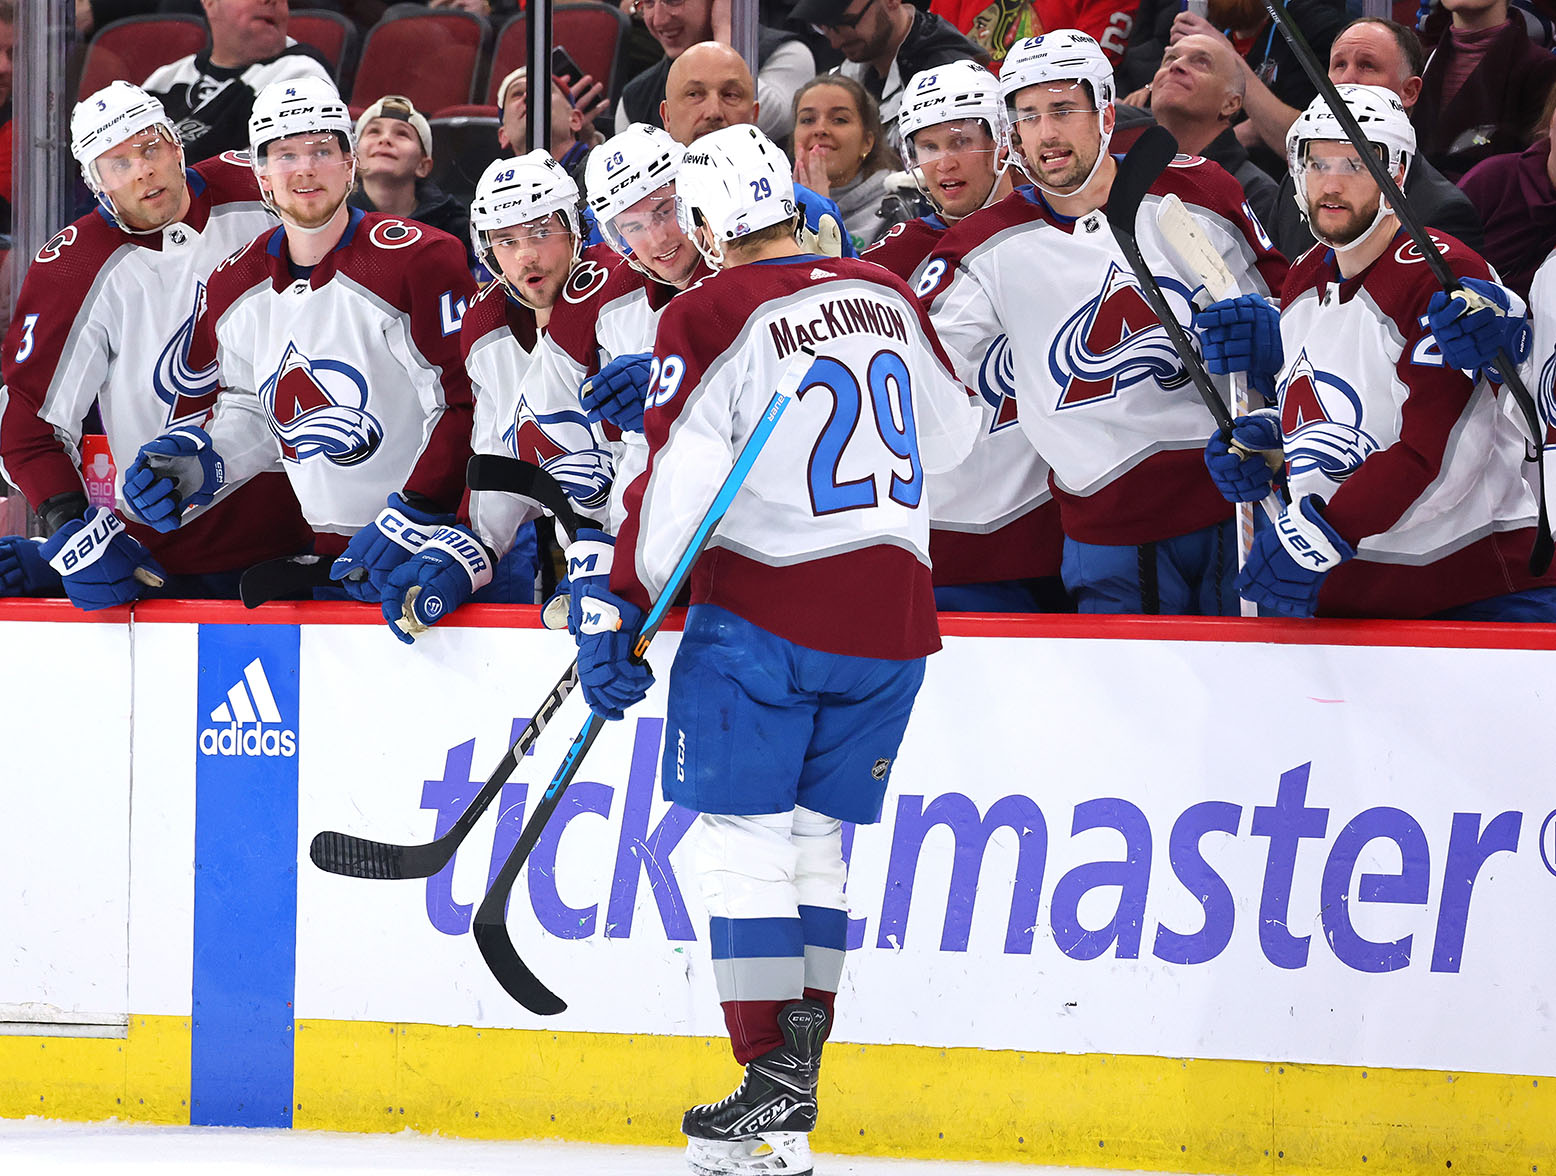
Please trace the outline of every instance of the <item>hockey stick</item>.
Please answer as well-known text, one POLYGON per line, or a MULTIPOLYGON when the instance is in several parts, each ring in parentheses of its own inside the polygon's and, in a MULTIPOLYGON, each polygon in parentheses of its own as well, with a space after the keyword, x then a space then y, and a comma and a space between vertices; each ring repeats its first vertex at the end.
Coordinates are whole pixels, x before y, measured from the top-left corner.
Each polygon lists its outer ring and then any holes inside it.
POLYGON ((530 499, 552 514, 570 536, 575 536, 580 527, 599 525, 597 520, 578 514, 564 488, 547 470, 529 462, 503 454, 474 454, 467 464, 466 483, 472 492, 495 491, 510 493, 530 499))
POLYGON ((333 581, 330 576, 333 558, 313 555, 303 555, 269 560, 255 565, 242 573, 239 584, 240 600, 250 610, 277 599, 294 599, 305 593, 309 600, 313 589, 330 585, 333 581))
POLYGON ((576 658, 550 691, 473 800, 445 834, 426 844, 404 845, 381 842, 334 831, 321 831, 312 840, 308 855, 320 870, 351 877, 386 880, 426 878, 436 874, 449 862, 468 833, 499 793, 578 681, 576 658))
MULTIPOLYGON (((1147 191, 1178 152, 1176 140, 1166 128, 1156 124, 1147 128, 1119 163, 1105 209, 1111 230, 1137 280, 1143 297, 1166 331, 1173 346, 1224 439, 1230 441, 1234 420, 1201 360, 1198 351, 1166 301, 1164 294, 1142 255, 1135 234, 1136 215, 1147 191)), ((1261 504, 1272 520, 1278 517, 1284 505, 1274 490, 1261 504)))
MULTIPOLYGON (((529 1011, 548 1017, 566 1010, 567 1003, 550 990, 519 957, 506 927, 508 899, 521 869, 606 721, 591 710, 589 715, 475 913, 472 925, 475 941, 492 974, 510 996, 529 1011)), ((641 660, 718 524, 724 517, 783 413, 791 403, 816 360, 813 351, 802 347, 789 361, 768 404, 643 621, 633 646, 633 658, 641 660)))
MULTIPOLYGON (((1469 310, 1477 309, 1481 301, 1465 290, 1428 233, 1409 207, 1403 193, 1384 164, 1370 148, 1366 136, 1281 0, 1260 0, 1328 106, 1376 183, 1402 227, 1406 230, 1437 281, 1450 296, 1464 302, 1469 310)), ((1545 491, 1543 444, 1545 433, 1536 404, 1518 372, 1516 364, 1504 349, 1499 351, 1493 365, 1526 421, 1534 452, 1531 460, 1538 466, 1538 532, 1528 560, 1531 573, 1538 576, 1549 568, 1556 543, 1551 534, 1545 491)))
MULTIPOLYGON (((1197 276, 1213 300, 1220 301, 1238 295, 1237 284, 1224 259, 1176 194, 1168 194, 1159 204, 1156 215, 1157 224, 1169 249, 1183 268, 1197 276)), ((1238 502, 1234 507, 1238 533, 1238 570, 1245 566, 1254 538, 1255 523, 1252 502, 1238 502)), ((1234 373, 1220 378, 1219 383, 1229 384, 1234 418, 1246 415, 1250 408, 1246 376, 1234 373)), ((1246 599, 1240 599, 1242 615, 1252 617, 1258 616, 1257 603, 1246 599)), ((1277 472, 1283 464, 1277 452, 1264 451, 1263 457, 1277 472)), ((1232 446, 1240 452, 1248 452, 1234 442, 1232 446)))

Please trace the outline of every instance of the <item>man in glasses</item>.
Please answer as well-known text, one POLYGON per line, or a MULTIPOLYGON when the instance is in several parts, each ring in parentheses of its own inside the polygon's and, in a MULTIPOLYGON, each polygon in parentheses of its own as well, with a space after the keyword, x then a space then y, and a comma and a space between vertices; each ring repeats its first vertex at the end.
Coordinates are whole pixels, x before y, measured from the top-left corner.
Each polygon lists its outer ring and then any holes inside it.
MULTIPOLYGON (((1524 439, 1484 365, 1501 348, 1517 362, 1529 355, 1528 327, 1521 301, 1498 284, 1484 260, 1445 232, 1431 233, 1448 266, 1479 305, 1472 309, 1446 295, 1326 102, 1319 96, 1295 122, 1286 141, 1299 207, 1321 245, 1302 256, 1284 284, 1281 312, 1255 297, 1239 299, 1247 313, 1205 332, 1208 350, 1245 349, 1253 375, 1275 373, 1278 409, 1239 419, 1233 437, 1284 456, 1291 501, 1272 527, 1261 530, 1237 586, 1242 595, 1276 614, 1548 622, 1556 618, 1556 570, 1535 577, 1527 564, 1536 532, 1536 501, 1523 473, 1524 439)), ((1339 95, 1396 183, 1401 185, 1418 145, 1400 97, 1378 85, 1341 85, 1339 95)), ((1240 481, 1252 498, 1268 492, 1270 469, 1261 455, 1225 462, 1229 491, 1240 481)))
MULTIPOLYGON (((1016 391, 998 361, 981 366, 977 389, 993 409, 971 454, 952 470, 929 478, 932 559, 937 607, 957 611, 1022 611, 1062 609, 1066 604, 1059 576, 1061 541, 1057 508, 1048 485, 1048 467, 1022 434, 1017 421, 1016 391)), ((903 161, 935 212, 895 227, 887 237, 862 255, 917 286, 932 252, 950 227, 1011 194, 1009 126, 997 79, 976 62, 958 61, 919 73, 910 80, 898 120, 903 161)), ((1000 356, 1008 352, 1008 341, 1001 340, 989 349, 1000 356)))
MULTIPOLYGON (((663 128, 660 106, 666 95, 666 84, 672 64, 691 47, 706 41, 732 42, 727 5, 721 12, 722 21, 716 21, 714 0, 636 0, 634 10, 663 49, 664 57, 625 84, 613 124, 622 129, 635 122, 663 128)), ((756 123, 775 142, 787 141, 792 127, 791 103, 797 90, 816 73, 815 60, 809 48, 794 34, 762 26, 758 28, 756 98, 762 113, 756 123)))
MULTIPOLYGON (((1231 509, 1212 482, 1201 455, 1210 418, 1165 330, 1146 302, 1103 214, 1119 165, 1107 151, 1115 120, 1113 70, 1097 41, 1076 30, 1062 30, 1013 45, 999 76, 1016 146, 1031 186, 949 229, 923 272, 917 289, 964 381, 974 388, 989 364, 1008 364, 1020 401, 1019 426, 1049 466, 1064 537, 1062 579, 1082 612, 1227 615, 1240 611, 1232 583, 1237 564, 1231 509), (995 350, 1008 337, 1008 357, 995 350)), ((1219 252, 1241 288, 1264 293, 1278 288, 1287 268, 1248 211, 1237 183, 1213 162, 1186 158, 1167 168, 1153 183, 1138 216, 1138 238, 1147 262, 1181 323, 1190 324, 1196 277, 1176 271, 1155 224, 1155 208, 1169 192, 1178 195, 1219 252)))
POLYGON ((265 470, 285 471, 314 535, 313 552, 334 557, 345 595, 377 604, 384 576, 451 515, 461 501, 471 428, 471 388, 458 346, 460 319, 475 290, 462 244, 441 230, 348 206, 355 171, 354 122, 332 84, 312 78, 273 84, 259 94, 249 121, 250 159, 264 202, 283 222, 216 266, 194 329, 191 363, 219 363, 220 393, 205 427, 188 423, 143 446, 125 476, 124 497, 137 516, 161 532, 177 529, 192 511, 265 470))
POLYGON ((903 0, 799 0, 791 13, 793 19, 809 22, 847 60, 837 71, 861 83, 880 104, 882 128, 892 133, 907 79, 920 72, 958 60, 987 61, 987 55, 946 20, 903 0))

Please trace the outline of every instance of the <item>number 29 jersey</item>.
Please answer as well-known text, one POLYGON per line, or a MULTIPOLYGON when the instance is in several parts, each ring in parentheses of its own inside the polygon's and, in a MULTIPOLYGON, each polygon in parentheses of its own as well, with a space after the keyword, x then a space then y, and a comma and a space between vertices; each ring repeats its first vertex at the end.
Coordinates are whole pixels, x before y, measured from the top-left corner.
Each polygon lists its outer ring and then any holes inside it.
POLYGON ((817 357, 692 574, 691 602, 716 604, 787 640, 823 652, 891 659, 922 657, 940 647, 929 567, 929 516, 924 474, 952 467, 970 450, 983 416, 954 374, 906 283, 869 262, 802 255, 727 269, 674 298, 661 315, 645 415, 649 465, 626 491, 626 512, 613 571, 613 589, 644 607, 662 588, 789 365, 807 344, 817 357))

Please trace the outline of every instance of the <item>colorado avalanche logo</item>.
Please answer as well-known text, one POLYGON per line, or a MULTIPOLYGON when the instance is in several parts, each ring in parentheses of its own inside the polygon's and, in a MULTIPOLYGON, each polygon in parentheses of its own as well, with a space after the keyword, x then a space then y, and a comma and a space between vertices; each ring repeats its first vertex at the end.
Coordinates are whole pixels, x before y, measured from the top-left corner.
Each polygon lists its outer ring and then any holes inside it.
POLYGON ((521 394, 512 422, 503 434, 502 441, 513 456, 540 466, 555 477, 578 507, 587 510, 608 501, 612 475, 608 454, 599 448, 586 417, 580 412, 567 410, 548 414, 535 414, 521 394))
POLYGON ((1545 445, 1556 444, 1556 350, 1553 350, 1541 367, 1536 391, 1540 414, 1546 426, 1545 445))
POLYGON ((993 434, 1015 424, 1017 420, 1017 406, 1013 359, 1007 335, 1001 334, 993 342, 985 353, 979 369, 978 388, 980 395, 996 410, 988 431, 993 434))
POLYGON ((339 360, 311 360, 290 342, 276 371, 260 388, 259 395, 286 460, 302 462, 319 456, 338 466, 352 466, 370 458, 384 439, 381 423, 366 409, 369 397, 365 378, 357 369, 339 360))
MULTIPOLYGON (((1134 277, 1112 262, 1096 297, 1081 306, 1060 328, 1049 350, 1049 372, 1060 388, 1056 411, 1111 399, 1139 383, 1154 382, 1166 389, 1178 388, 1189 379, 1166 332, 1141 293, 1134 277)), ((1181 322, 1187 318, 1190 290, 1177 280, 1164 276, 1158 280, 1175 314, 1182 304, 1181 322)))
POLYGON ((167 407, 165 425, 170 427, 204 414, 214 402, 218 386, 216 361, 198 369, 192 365, 190 354, 196 320, 202 308, 205 289, 204 283, 197 283, 193 309, 162 349, 153 372, 153 387, 157 396, 167 407))
POLYGON ((1363 408, 1360 398, 1351 386, 1333 374, 1315 369, 1304 350, 1290 367, 1277 392, 1289 472, 1294 479, 1315 471, 1336 484, 1344 481, 1371 454, 1380 448, 1377 440, 1362 428, 1363 408))

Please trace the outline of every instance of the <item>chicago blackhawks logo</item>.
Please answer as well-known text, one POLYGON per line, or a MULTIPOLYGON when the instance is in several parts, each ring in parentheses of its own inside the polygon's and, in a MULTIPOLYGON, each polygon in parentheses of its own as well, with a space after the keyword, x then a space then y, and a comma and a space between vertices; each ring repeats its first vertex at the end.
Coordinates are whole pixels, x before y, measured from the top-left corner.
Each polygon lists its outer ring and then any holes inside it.
POLYGON ((1278 389, 1278 401, 1289 471, 1293 479, 1314 471, 1336 483, 1343 482, 1369 455, 1380 448, 1376 439, 1363 428, 1363 404, 1354 389, 1338 376, 1315 368, 1304 349, 1288 370, 1278 389))
POLYGON ((217 365, 213 357, 209 364, 196 368, 192 362, 191 349, 196 321, 203 307, 205 288, 204 283, 197 283, 193 307, 191 311, 162 349, 152 375, 154 392, 167 408, 165 425, 170 427, 203 415, 214 402, 218 390, 217 365))
POLYGON ((278 368, 258 390, 271 430, 279 440, 285 460, 302 462, 319 456, 338 466, 353 466, 370 458, 384 439, 381 423, 367 410, 369 397, 366 379, 355 367, 338 360, 312 360, 289 342, 278 368))
MULTIPOLYGON (((1054 408, 1058 410, 1084 406, 1109 399, 1138 384, 1153 382, 1168 390, 1182 385, 1189 379, 1168 336, 1141 293, 1134 277, 1112 262, 1097 295, 1074 312, 1059 329, 1049 350, 1049 370, 1061 390, 1054 408)), ((1189 290, 1174 278, 1163 276, 1158 280, 1171 308, 1183 322, 1188 316, 1189 290)))

